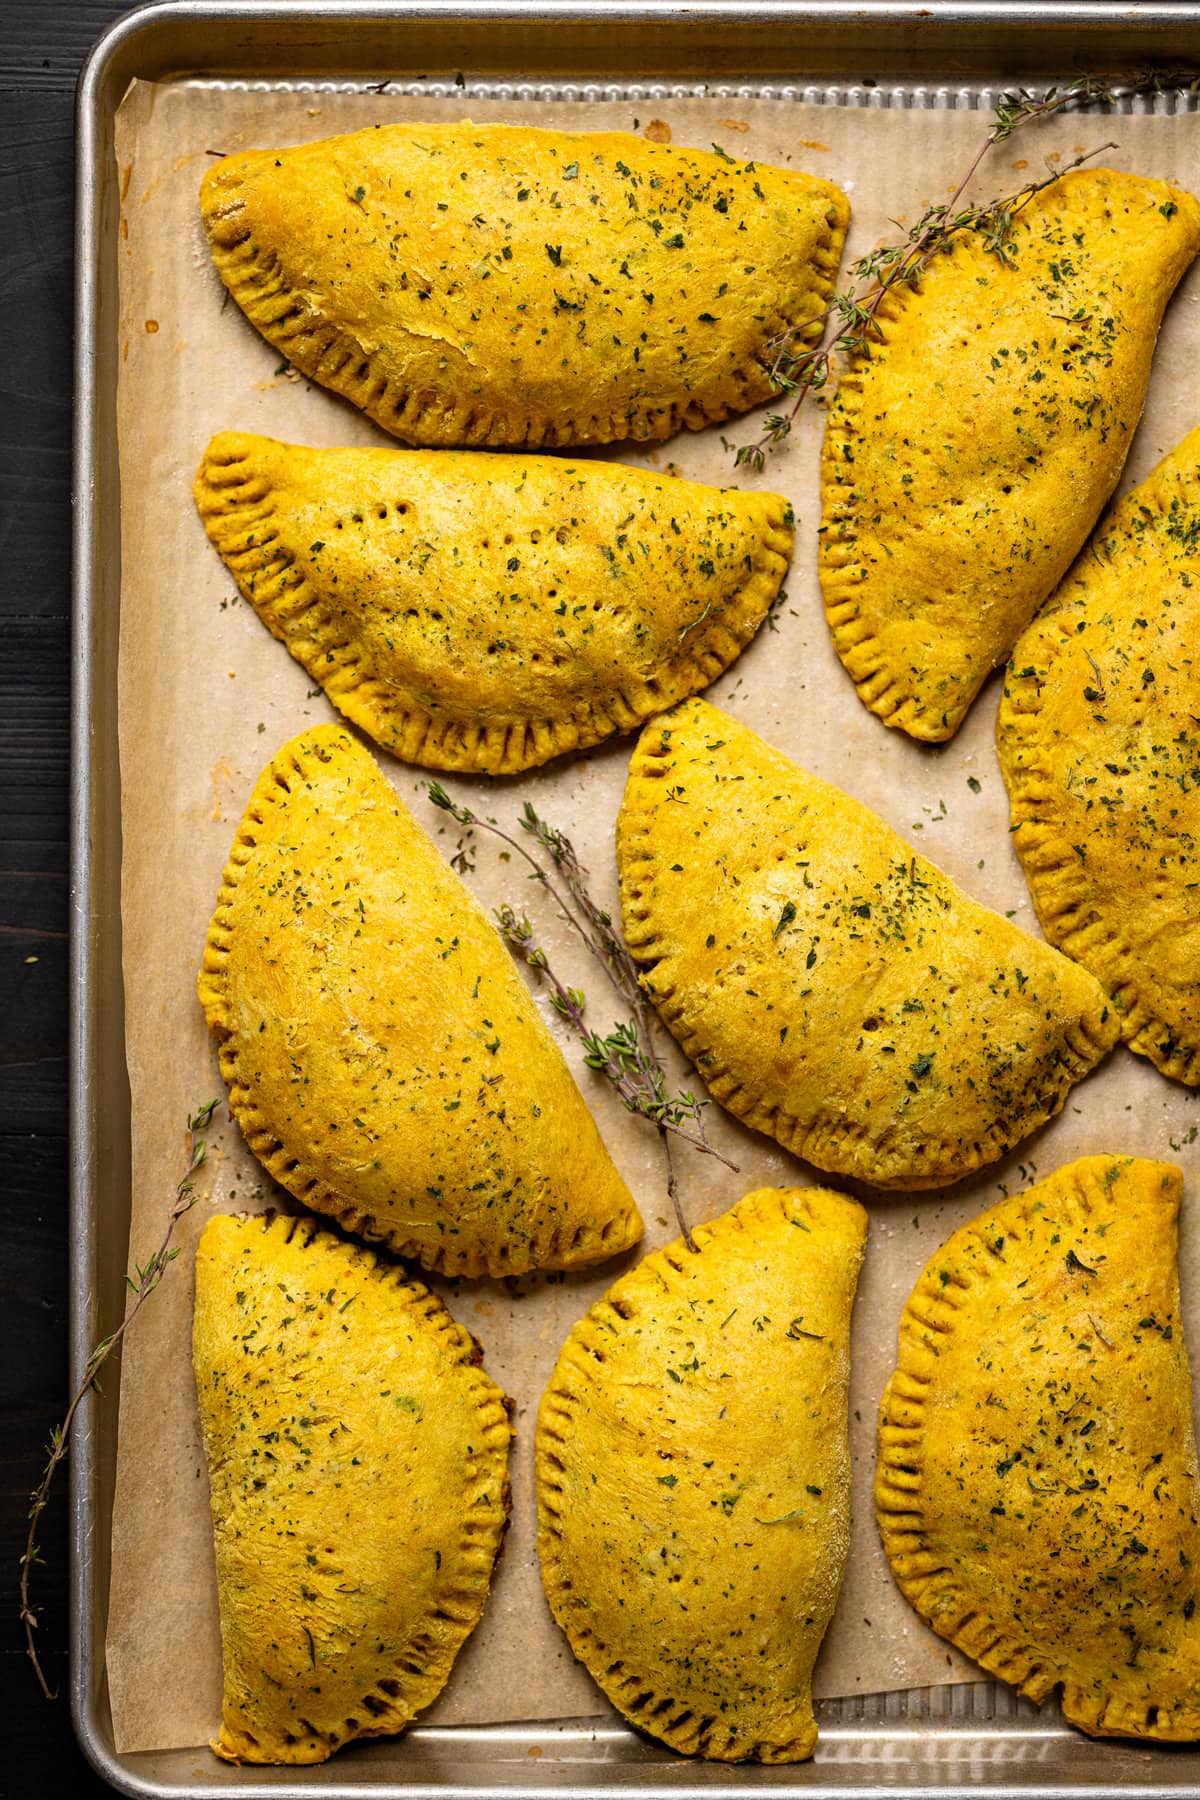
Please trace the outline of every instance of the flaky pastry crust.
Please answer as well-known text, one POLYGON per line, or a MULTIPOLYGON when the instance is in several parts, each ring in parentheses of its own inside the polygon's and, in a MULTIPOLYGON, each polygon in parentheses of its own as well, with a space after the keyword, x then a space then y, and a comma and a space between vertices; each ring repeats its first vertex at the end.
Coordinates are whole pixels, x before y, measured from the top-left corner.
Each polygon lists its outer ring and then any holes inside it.
POLYGON ((208 447, 194 490, 205 527, 246 599, 346 716, 403 759, 442 769, 511 774, 627 730, 712 681, 745 647, 778 595, 792 550, 792 510, 779 495, 715 488, 610 463, 524 455, 385 449, 314 450, 224 431, 208 447))
POLYGON ((999 1156, 1060 1110, 1070 1089, 1116 1041, 1117 1025, 1100 983, 1070 960, 966 896, 865 806, 786 760, 740 723, 701 700, 690 700, 642 730, 617 827, 624 936, 659 1013, 722 1106, 820 1168, 887 1188, 921 1189, 953 1182, 999 1156))
POLYGON ((1116 484, 1142 407, 1159 324, 1172 291, 1200 248, 1200 204, 1168 183, 1090 168, 1066 174, 1018 210, 1004 259, 990 251, 983 233, 959 233, 914 285, 890 291, 877 314, 881 340, 852 363, 829 410, 822 469, 821 581, 835 648, 869 711, 920 740, 941 741, 953 736, 981 685, 1064 574, 1116 484))
POLYGON ((243 151, 214 163, 201 184, 202 215, 220 277, 255 327, 303 373, 348 398, 395 436, 417 445, 546 446, 664 438, 685 425, 694 430, 770 398, 771 339, 788 326, 802 327, 796 344, 816 342, 835 278, 849 213, 844 194, 821 179, 704 151, 660 145, 626 133, 574 133, 465 123, 389 125, 285 149, 243 151))
POLYGON ((1058 590, 1015 646, 996 725, 999 756, 1012 807, 1013 839, 1046 937, 1093 972, 1112 996, 1123 1040, 1167 1075, 1193 1085, 1200 1083, 1200 608, 1200 433, 1196 429, 1110 511, 1058 590))
POLYGON ((230 1091, 230 1110, 266 1171, 306 1205, 432 1269, 469 1276, 588 1265, 625 1250, 642 1235, 638 1211, 499 936, 364 750, 339 726, 309 730, 283 747, 261 775, 234 842, 204 951, 198 989, 230 1091))
POLYGON ((442 1690, 458 1651, 481 1615, 507 1520, 509 1423, 504 1395, 478 1365, 477 1346, 432 1294, 369 1254, 298 1218, 221 1216, 207 1224, 197 1251, 193 1345, 196 1382, 211 1489, 224 1673, 223 1719, 215 1753, 231 1763, 316 1763, 352 1738, 398 1732, 442 1690))
POLYGON ((959 1229, 928 1263, 901 1317, 898 1363, 881 1404, 875 1502, 884 1549, 901 1589, 928 1624, 988 1670, 1039 1703, 1060 1685, 1065 1718, 1089 1733, 1187 1742, 1200 1736, 1200 1621, 1195 1618, 1200 1563, 1200 1503, 1187 1353, 1182 1334, 1177 1267, 1180 1172, 1169 1164, 1099 1155, 1079 1160, 959 1229))
POLYGON ((695 1252, 681 1241, 649 1256, 616 1283, 570 1333, 540 1406, 536 1442, 540 1556, 546 1596, 576 1655, 616 1707, 637 1725, 682 1753, 729 1761, 792 1762, 811 1756, 817 1737, 811 1698, 811 1669, 837 1598, 848 1546, 850 1475, 847 1424, 850 1313, 866 1237, 866 1215, 859 1205, 829 1190, 761 1189, 694 1234, 695 1252))

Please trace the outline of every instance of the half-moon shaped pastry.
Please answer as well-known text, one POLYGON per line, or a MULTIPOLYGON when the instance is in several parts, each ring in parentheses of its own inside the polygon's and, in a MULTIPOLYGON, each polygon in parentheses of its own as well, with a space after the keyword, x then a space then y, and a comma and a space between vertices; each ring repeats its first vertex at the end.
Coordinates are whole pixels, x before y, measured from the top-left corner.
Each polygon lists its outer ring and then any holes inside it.
POLYGON ((857 1204, 825 1189, 760 1189, 694 1235, 694 1254, 681 1241, 649 1256, 615 1284, 570 1333, 540 1406, 536 1442, 540 1553, 546 1597, 574 1652, 615 1706, 633 1722, 680 1752, 722 1760, 799 1761, 811 1755, 817 1739, 811 1696, 811 1671, 840 1589, 849 1536, 848 1363, 850 1314, 866 1236, 866 1215, 857 1204))
POLYGON ((659 145, 625 133, 573 133, 467 123, 390 125, 289 148, 232 154, 211 166, 201 185, 202 216, 220 277, 255 327, 303 373, 351 400, 385 429, 412 444, 548 446, 666 437, 684 425, 696 429, 770 398, 771 339, 787 327, 811 324, 795 342, 816 342, 832 291, 848 218, 846 197, 823 179, 709 152, 659 145))
POLYGON ((507 1520, 509 1423, 503 1394, 478 1365, 478 1347, 435 1297, 369 1253, 295 1218, 212 1218, 198 1244, 193 1342, 196 1383, 211 1487, 224 1672, 223 1720, 214 1751, 227 1762, 318 1763, 351 1738, 400 1732, 444 1687, 457 1653, 481 1615, 507 1520))
POLYGON ((1167 1164, 1099 1155, 1078 1161, 966 1224, 930 1261, 908 1301, 900 1326, 898 1364, 883 1394, 875 1500, 884 1549, 901 1590, 936 1632, 1037 1703, 1061 1685, 1065 1718, 1090 1734, 1184 1741, 1200 1737, 1200 1509, 1188 1358, 1182 1334, 1177 1266, 1180 1172, 1167 1164))
POLYGON ((630 728, 709 683, 739 654, 779 593, 792 548, 791 509, 778 495, 714 488, 605 462, 467 452, 378 449, 310 450, 240 433, 222 433, 209 445, 195 488, 207 533, 258 614, 348 718, 404 759, 443 769, 513 773, 630 728))
POLYGON ((204 951, 198 989, 230 1091, 230 1110, 266 1171, 306 1205, 432 1269, 469 1276, 588 1265, 626 1249, 642 1235, 637 1207, 607 1154, 592 1118, 497 933, 363 749, 339 726, 309 730, 283 747, 260 777, 234 842, 204 951))
POLYGON ((1192 196, 1164 183, 1104 169, 1072 172, 1031 198, 1014 216, 1003 257, 995 254, 985 233, 960 233, 913 287, 900 286, 885 297, 878 314, 883 339, 852 364, 829 411, 823 462, 822 588, 835 647, 870 712, 923 741, 951 738, 982 684, 1062 577, 1117 482, 1142 406, 1159 325, 1170 294, 1200 248, 1200 206, 1192 196))
POLYGON ((1097 975, 1113 997, 1122 1039, 1166 1074, 1193 1085, 1200 1083, 1200 433, 1196 429, 1102 520, 1090 546, 1014 649, 998 717, 997 747, 1012 806, 1014 841, 1046 937, 1097 975))
POLYGON ((864 805, 786 760, 741 724, 699 699, 646 726, 635 750, 617 830, 625 940, 659 1014, 698 1069, 713 1097, 736 1116, 818 1167, 892 1189, 921 1189, 953 1182, 997 1158, 1061 1109, 1069 1089, 1113 1046, 1118 1027, 1102 987, 1085 970, 963 894, 864 805))

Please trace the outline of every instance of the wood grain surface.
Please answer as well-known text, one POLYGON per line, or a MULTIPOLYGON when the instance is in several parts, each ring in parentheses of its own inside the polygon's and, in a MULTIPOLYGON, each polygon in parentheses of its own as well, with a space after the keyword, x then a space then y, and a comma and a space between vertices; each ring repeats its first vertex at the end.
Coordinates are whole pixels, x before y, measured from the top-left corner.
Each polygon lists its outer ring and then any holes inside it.
POLYGON ((43 1609, 40 1635, 46 1667, 63 1697, 44 1702, 24 1654, 17 1604, 18 1561, 24 1541, 28 1495, 40 1476, 46 1439, 66 1406, 67 1158, 66 1143, 68 714, 74 84, 83 54, 123 7, 92 0, 8 0, 0 9, 0 609, 5 654, 0 660, 0 1244, 0 1616, 0 1711, 5 1725, 0 1791, 22 1796, 45 1784, 82 1800, 111 1791, 89 1769, 75 1743, 67 1700, 67 1571, 65 1481, 46 1515, 36 1596, 43 1609))

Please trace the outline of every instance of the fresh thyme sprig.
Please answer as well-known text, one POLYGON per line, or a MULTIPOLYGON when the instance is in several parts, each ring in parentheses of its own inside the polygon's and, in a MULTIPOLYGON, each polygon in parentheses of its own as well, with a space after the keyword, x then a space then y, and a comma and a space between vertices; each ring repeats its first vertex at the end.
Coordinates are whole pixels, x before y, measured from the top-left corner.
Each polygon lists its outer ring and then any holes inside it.
POLYGON ((675 1136, 701 1152, 711 1154, 736 1173, 736 1166, 707 1140, 703 1112, 709 1103, 688 1091, 668 1094, 666 1072, 655 1046, 653 1021, 631 957, 610 914, 594 901, 587 887, 587 874, 566 834, 544 821, 527 801, 519 823, 553 866, 553 875, 524 844, 496 822, 455 803, 439 782, 426 783, 430 801, 467 829, 478 827, 499 839, 526 862, 533 878, 548 891, 560 914, 602 966, 614 990, 633 1017, 615 1024, 606 1037, 588 1028, 583 992, 560 982, 528 919, 506 905, 496 913, 498 928, 513 954, 548 982, 551 1004, 580 1038, 585 1065, 604 1076, 628 1110, 648 1120, 658 1131, 666 1160, 668 1194, 686 1244, 695 1249, 680 1201, 670 1141, 675 1136))
POLYGON ((915 286, 932 260, 949 248, 954 238, 969 231, 981 235, 986 250, 1010 266, 1013 221, 1033 197, 1091 158, 1117 145, 1110 143, 1095 147, 1005 197, 980 205, 960 206, 961 198, 990 148, 1009 139, 1028 120, 1050 116, 1072 107, 1094 103, 1113 105, 1121 93, 1133 94, 1200 85, 1200 72, 1190 71, 1143 70, 1116 84, 1101 76, 1087 74, 1038 95, 1022 88, 1005 94, 996 105, 991 126, 948 202, 928 207, 900 241, 868 253, 850 265, 851 287, 836 294, 825 310, 793 325, 768 342, 769 376, 774 388, 792 402, 786 409, 766 414, 758 440, 736 447, 735 464, 762 471, 768 451, 787 439, 803 401, 829 384, 835 357, 850 358, 867 354, 881 336, 877 315, 886 296, 900 286, 915 286), (826 326, 833 327, 824 343, 796 347, 799 340, 826 326))
POLYGON ((208 1129, 219 1101, 214 1098, 187 1119, 187 1165, 179 1181, 159 1246, 144 1265, 134 1265, 135 1276, 127 1274, 125 1279, 134 1296, 120 1327, 96 1344, 88 1358, 82 1378, 61 1423, 53 1429, 47 1449, 47 1461, 40 1483, 31 1496, 26 1546, 20 1561, 20 1615, 25 1631, 27 1653, 45 1698, 54 1698, 39 1657, 35 1639, 39 1618, 30 1593, 33 1567, 41 1560, 38 1542, 39 1526, 57 1469, 67 1454, 72 1426, 83 1397, 96 1385, 101 1370, 123 1339, 129 1327, 179 1251, 171 1242, 176 1226, 197 1200, 193 1178, 206 1159, 206 1140, 202 1134, 208 1129))
POLYGON ((537 943, 531 922, 506 905, 495 914, 501 935, 517 957, 548 982, 552 1007, 571 1025, 582 1042, 585 1066, 603 1074, 628 1110, 669 1129, 694 1148, 716 1155, 730 1167, 734 1167, 702 1135, 702 1109, 708 1104, 689 1091, 667 1095, 665 1072, 652 1052, 648 1055, 636 1019, 616 1023, 607 1038, 589 1029, 584 1017, 586 1001, 581 990, 563 986, 550 965, 546 951, 537 943), (694 1135, 686 1129, 689 1120, 701 1129, 694 1135))
POLYGON ((1126 76, 1117 78, 1093 74, 1081 75, 1062 87, 1050 86, 1041 96, 1023 88, 1005 93, 994 109, 995 122, 988 142, 1005 142, 1026 119, 1056 113, 1078 105, 1099 104, 1112 106, 1121 98, 1141 94, 1183 90, 1194 92, 1200 85, 1200 69, 1191 66, 1186 68, 1141 68, 1126 76))

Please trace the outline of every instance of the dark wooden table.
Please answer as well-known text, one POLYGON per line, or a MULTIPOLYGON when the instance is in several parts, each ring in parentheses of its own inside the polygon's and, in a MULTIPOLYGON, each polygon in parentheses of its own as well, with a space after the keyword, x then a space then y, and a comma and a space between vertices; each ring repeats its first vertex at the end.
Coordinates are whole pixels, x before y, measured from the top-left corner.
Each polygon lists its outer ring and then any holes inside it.
MULTIPOLYGON (((66 1137, 68 713, 74 85, 81 61, 94 39, 127 7, 104 0, 0 0, 0 548, 4 554, 0 592, 0 1131, 0 1349, 0 1603, 0 1713, 5 1727, 0 1791, 22 1796, 50 1787, 81 1800, 112 1791, 92 1774, 75 1745, 66 1698, 44 1702, 24 1656, 15 1594, 28 1496, 41 1472, 44 1445, 67 1400, 67 1158, 66 1137)), ((67 1632, 65 1482, 43 1523, 44 1562, 37 1579, 44 1661, 54 1683, 65 1689, 67 1632)))

